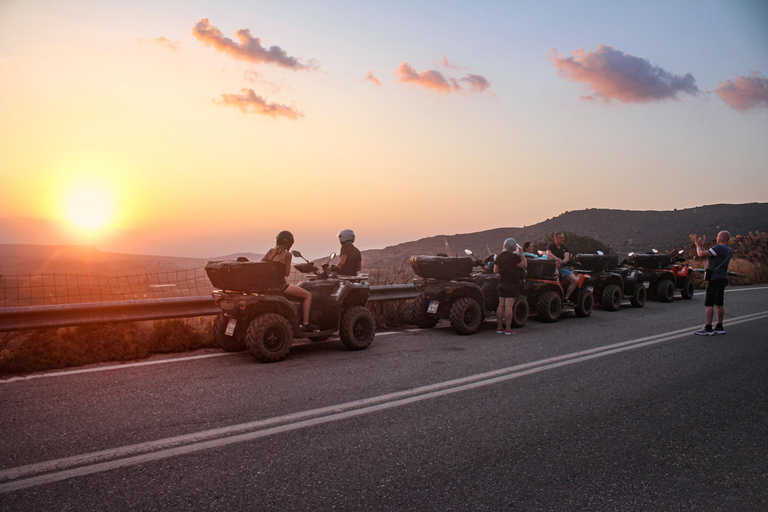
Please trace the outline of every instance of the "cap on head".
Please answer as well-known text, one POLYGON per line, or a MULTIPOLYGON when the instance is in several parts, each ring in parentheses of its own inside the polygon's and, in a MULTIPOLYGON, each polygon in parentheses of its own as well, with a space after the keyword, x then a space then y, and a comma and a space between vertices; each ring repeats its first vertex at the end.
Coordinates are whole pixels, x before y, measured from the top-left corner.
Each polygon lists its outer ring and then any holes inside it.
POLYGON ((341 231, 337 234, 337 236, 341 243, 348 242, 354 242, 355 240, 355 234, 353 230, 349 229, 345 229, 341 231))
POLYGON ((276 245, 280 246, 284 246, 286 249, 290 249, 294 243, 294 237, 291 232, 287 231, 281 231, 276 238, 276 245))
POLYGON ((513 238, 509 238, 504 241, 503 246, 503 250, 506 251, 511 251, 515 249, 517 245, 516 240, 513 238))

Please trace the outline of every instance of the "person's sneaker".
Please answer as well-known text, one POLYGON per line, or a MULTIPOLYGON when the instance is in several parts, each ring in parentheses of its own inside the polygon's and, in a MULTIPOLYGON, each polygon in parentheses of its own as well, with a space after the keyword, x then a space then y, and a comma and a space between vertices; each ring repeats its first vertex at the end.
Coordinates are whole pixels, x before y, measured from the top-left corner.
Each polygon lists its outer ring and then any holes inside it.
POLYGON ((576 305, 572 300, 568 299, 567 299, 563 301, 563 305, 566 306, 571 307, 575 307, 576 305))
POLYGON ((306 324, 302 324, 300 329, 304 332, 311 332, 319 330, 318 326, 312 323, 308 323, 306 324))
POLYGON ((700 330, 695 332, 696 335, 707 335, 707 336, 716 334, 715 333, 710 325, 709 327, 709 325, 706 326, 700 330))
POLYGON ((498 334, 504 334, 505 332, 505 330, 501 329, 499 329, 495 332, 498 334))
POLYGON ((515 333, 514 331, 510 330, 505 330, 504 333, 506 335, 514 335, 515 333))
POLYGON ((723 326, 721 325, 723 324, 718 324, 714 327, 713 332, 716 334, 725 334, 725 331, 723 326))

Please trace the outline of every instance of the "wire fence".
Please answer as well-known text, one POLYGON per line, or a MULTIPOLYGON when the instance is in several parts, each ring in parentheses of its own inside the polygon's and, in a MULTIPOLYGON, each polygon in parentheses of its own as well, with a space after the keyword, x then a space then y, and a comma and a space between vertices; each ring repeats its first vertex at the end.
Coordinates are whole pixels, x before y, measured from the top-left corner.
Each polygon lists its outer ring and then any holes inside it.
MULTIPOLYGON (((23 307, 119 301, 190 297, 209 295, 214 289, 203 267, 159 272, 148 272, 139 274, 122 276, 102 276, 98 275, 54 273, 48 274, 0 275, 0 308, 9 307, 23 307)), ((287 281, 292 284, 296 284, 307 277, 293 268, 287 281)), ((371 269, 371 284, 391 284, 392 279, 378 279, 377 269, 371 269)))
POLYGON ((106 276, 82 274, 67 274, 5 275, 0 276, 0 307, 19 307, 133 300, 197 296, 210 294, 213 288, 203 268, 196 268, 161 272, 155 272, 123 276, 106 276))

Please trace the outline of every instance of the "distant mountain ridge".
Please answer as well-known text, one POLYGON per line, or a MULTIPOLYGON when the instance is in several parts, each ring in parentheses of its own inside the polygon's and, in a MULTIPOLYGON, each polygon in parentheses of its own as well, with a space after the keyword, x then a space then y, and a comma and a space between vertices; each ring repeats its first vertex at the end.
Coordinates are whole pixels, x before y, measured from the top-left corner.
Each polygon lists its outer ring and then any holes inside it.
MULTIPOLYGON (((768 232, 768 203, 750 203, 746 204, 720 204, 670 211, 640 211, 605 209, 592 209, 569 211, 534 225, 524 227, 497 228, 473 233, 449 235, 438 235, 383 248, 363 251, 363 265, 365 269, 388 267, 405 263, 411 255, 445 253, 463 255, 464 249, 470 249, 480 256, 488 255, 488 250, 498 253, 505 238, 514 237, 520 242, 537 240, 555 231, 568 231, 595 238, 607 244, 616 252, 647 251, 653 248, 664 251, 690 245, 689 234, 706 235, 708 240, 713 240, 719 230, 727 229, 733 235, 747 235, 751 232, 768 232)), ((241 253, 209 258, 193 258, 126 254, 103 252, 91 245, 42 245, 0 244, 0 266, 6 275, 52 273, 85 273, 99 275, 125 275, 182 269, 201 268, 208 260, 225 260, 244 256, 253 261, 261 260, 262 255, 251 253, 241 253)))
POLYGON ((661 251, 667 251, 690 244, 689 234, 705 235, 711 241, 720 230, 727 230, 733 235, 747 235, 751 232, 768 232, 768 203, 750 203, 745 204, 720 204, 670 211, 644 211, 601 209, 592 209, 568 211, 558 216, 533 225, 520 228, 498 228, 474 233, 433 236, 380 249, 363 251, 363 263, 365 267, 378 268, 401 264, 411 255, 445 253, 463 255, 464 249, 470 249, 479 256, 488 255, 488 249, 498 253, 505 238, 513 237, 520 243, 527 241, 535 241, 553 232, 568 231, 592 237, 606 243, 616 252, 645 251, 655 248, 661 251))

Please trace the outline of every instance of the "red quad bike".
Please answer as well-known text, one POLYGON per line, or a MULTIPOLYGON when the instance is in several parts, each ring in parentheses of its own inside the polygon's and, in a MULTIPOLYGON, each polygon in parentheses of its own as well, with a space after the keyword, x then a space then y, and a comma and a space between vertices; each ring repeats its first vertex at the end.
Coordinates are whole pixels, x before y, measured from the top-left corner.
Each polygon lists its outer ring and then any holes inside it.
MULTIPOLYGON (((297 270, 311 276, 297 285, 313 294, 309 321, 319 326, 319 331, 303 332, 298 324, 302 316, 302 301, 283 293, 287 286, 277 273, 275 265, 270 262, 250 262, 243 258, 237 261, 209 261, 205 268, 211 282, 216 289, 213 293, 214 302, 223 309, 214 322, 214 337, 224 350, 233 352, 248 349, 256 360, 266 363, 280 361, 288 355, 294 338, 306 338, 312 341, 324 341, 337 331, 344 346, 349 349, 360 350, 369 346, 375 336, 375 320, 369 310, 364 306, 371 289, 365 277, 339 276, 329 270, 329 263, 322 264, 322 269, 307 261, 294 265, 297 270)), ((304 258, 299 251, 291 251, 294 256, 304 258)), ((328 262, 336 256, 333 252, 328 262)))
POLYGON ((550 323, 558 320, 563 312, 573 312, 580 317, 588 317, 591 313, 594 306, 594 295, 588 284, 591 275, 585 273, 577 274, 578 284, 571 297, 576 306, 570 307, 563 305, 564 292, 567 287, 562 284, 558 274, 555 260, 527 258, 528 265, 526 275, 521 291, 530 305, 530 309, 536 316, 539 321, 550 323))
POLYGON ((604 309, 611 311, 616 311, 620 308, 622 299, 628 298, 633 307, 642 307, 645 303, 647 291, 643 281, 643 273, 639 270, 625 266, 619 266, 619 255, 606 255, 599 251, 598 254, 577 254, 575 260, 580 266, 576 273, 581 274, 588 271, 590 276, 587 284, 593 288, 593 292, 604 309))
POLYGON ((675 265, 670 255, 660 254, 654 248, 650 254, 629 253, 629 261, 642 272, 644 281, 649 281, 649 295, 661 302, 671 302, 674 297, 675 289, 681 289, 681 298, 686 299, 692 299, 694 292, 694 286, 691 277, 693 270, 689 265, 679 264, 686 260, 678 256, 674 258, 675 265))

